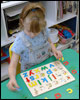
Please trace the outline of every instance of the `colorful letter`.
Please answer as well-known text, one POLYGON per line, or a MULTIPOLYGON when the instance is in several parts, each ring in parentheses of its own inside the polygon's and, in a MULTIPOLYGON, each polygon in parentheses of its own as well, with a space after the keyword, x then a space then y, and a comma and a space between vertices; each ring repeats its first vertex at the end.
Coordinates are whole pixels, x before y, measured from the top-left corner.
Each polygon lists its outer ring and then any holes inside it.
POLYGON ((31 87, 33 87, 37 85, 37 82, 35 80, 33 84, 33 82, 27 84, 31 87))
POLYGON ((35 80, 34 76, 31 76, 30 78, 32 81, 35 80))
POLYGON ((27 77, 28 76, 26 71, 24 74, 23 72, 24 77, 27 77))
POLYGON ((52 75, 56 80, 56 78, 52 73, 52 75))
POLYGON ((40 76, 36 75, 36 79, 40 78, 38 77, 40 76))
POLYGON ((60 93, 56 93, 55 95, 56 99, 58 99, 62 96, 61 95, 60 93))
POLYGON ((53 72, 49 69, 47 72, 47 74, 52 74, 53 72))
POLYGON ((33 70, 30 70, 29 73, 31 77, 31 74, 35 74, 31 71, 33 70))
POLYGON ((74 91, 70 88, 69 88, 65 91, 70 91, 68 92, 69 94, 73 92, 74 91))
POLYGON ((37 73, 41 71, 37 68, 38 69, 34 69, 34 71, 37 73))
POLYGON ((27 82, 31 82, 30 81, 27 77, 26 80, 27 82))
POLYGON ((46 96, 44 99, 48 99, 46 96))
POLYGON ((60 61, 62 59, 63 62, 64 58, 65 57, 59 58, 60 61))
POLYGON ((63 64, 68 65, 69 63, 70 62, 67 61, 63 62, 63 64))
POLYGON ((50 68, 55 66, 51 64, 50 63, 50 68))
POLYGON ((50 76, 49 74, 48 77, 52 82, 52 80, 50 76))
POLYGON ((42 70, 45 69, 43 70, 47 69, 49 69, 45 66, 40 68, 42 69, 40 70, 42 70))
POLYGON ((48 82, 46 78, 41 79, 43 78, 40 79, 43 80, 44 83, 45 81, 48 82))
POLYGON ((72 70, 72 73, 75 74, 78 72, 76 70, 72 70))
POLYGON ((37 80, 40 85, 41 85, 41 82, 38 80, 37 80))

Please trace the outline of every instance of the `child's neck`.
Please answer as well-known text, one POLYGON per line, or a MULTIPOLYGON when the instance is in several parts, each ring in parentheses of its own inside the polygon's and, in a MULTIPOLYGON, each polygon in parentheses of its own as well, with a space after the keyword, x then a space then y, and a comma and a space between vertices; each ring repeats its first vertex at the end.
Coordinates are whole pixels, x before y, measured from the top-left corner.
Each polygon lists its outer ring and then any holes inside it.
POLYGON ((28 31, 24 30, 25 34, 27 34, 30 38, 34 38, 35 37, 34 34, 28 31))
POLYGON ((39 33, 37 33, 37 35, 34 35, 33 33, 26 30, 24 30, 25 35, 26 34, 31 38, 33 38, 37 36, 39 33))

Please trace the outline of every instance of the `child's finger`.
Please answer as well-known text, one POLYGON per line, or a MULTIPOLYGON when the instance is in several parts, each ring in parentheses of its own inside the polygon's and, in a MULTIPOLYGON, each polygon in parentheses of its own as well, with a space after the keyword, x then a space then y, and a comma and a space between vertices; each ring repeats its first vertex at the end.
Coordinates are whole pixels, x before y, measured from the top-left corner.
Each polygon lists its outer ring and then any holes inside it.
POLYGON ((56 57, 57 60, 58 58, 58 57, 54 52, 54 56, 56 57))
POLYGON ((20 88, 16 82, 14 82, 14 86, 17 88, 20 88))
POLYGON ((14 86, 11 84, 9 84, 8 88, 13 91, 16 91, 16 87, 15 89, 14 86))

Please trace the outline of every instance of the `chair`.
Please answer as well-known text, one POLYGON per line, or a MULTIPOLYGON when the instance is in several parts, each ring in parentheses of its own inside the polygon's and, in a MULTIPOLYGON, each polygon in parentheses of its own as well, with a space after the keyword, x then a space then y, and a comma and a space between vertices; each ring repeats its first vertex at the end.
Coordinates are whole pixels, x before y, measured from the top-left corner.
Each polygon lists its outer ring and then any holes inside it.
MULTIPOLYGON (((21 71, 21 65, 18 61, 18 64, 16 70, 16 75, 20 73, 21 71)), ((12 43, 9 48, 9 52, 10 58, 11 61, 12 53, 11 49, 13 45, 13 43, 12 43)), ((20 61, 20 56, 19 59, 20 61)))

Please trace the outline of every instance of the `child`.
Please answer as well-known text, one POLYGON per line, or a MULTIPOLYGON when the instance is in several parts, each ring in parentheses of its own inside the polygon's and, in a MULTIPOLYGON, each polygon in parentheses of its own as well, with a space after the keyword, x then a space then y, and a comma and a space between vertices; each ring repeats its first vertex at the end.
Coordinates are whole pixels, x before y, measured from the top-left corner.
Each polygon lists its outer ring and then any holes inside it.
POLYGON ((46 27, 45 14, 45 10, 41 3, 37 2, 39 3, 29 3, 24 7, 20 16, 20 28, 22 31, 20 32, 18 37, 16 38, 12 48, 13 53, 10 65, 8 70, 9 72, 9 76, 10 80, 8 84, 8 88, 11 90, 15 91, 17 87, 18 88, 19 88, 18 84, 17 84, 15 76, 16 76, 16 69, 19 59, 19 55, 21 59, 20 58, 21 64, 21 71, 23 71, 27 69, 28 68, 32 67, 32 66, 40 63, 50 57, 50 49, 52 49, 52 53, 53 51, 55 57, 58 59, 62 57, 62 53, 56 49, 54 45, 51 41, 49 37, 49 33, 48 35, 49 29, 47 28, 46 27))

